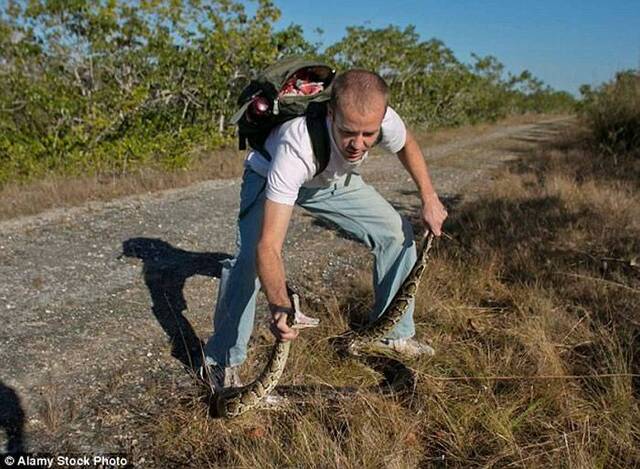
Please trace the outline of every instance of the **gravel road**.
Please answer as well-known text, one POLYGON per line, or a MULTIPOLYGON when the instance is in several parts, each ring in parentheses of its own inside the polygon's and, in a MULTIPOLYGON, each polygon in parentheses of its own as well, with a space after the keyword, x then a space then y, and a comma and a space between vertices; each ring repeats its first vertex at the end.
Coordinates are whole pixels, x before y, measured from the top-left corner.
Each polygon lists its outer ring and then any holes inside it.
MULTIPOLYGON (((149 382, 161 371, 172 373, 178 383, 189 360, 187 349, 196 347, 208 335, 217 286, 220 260, 234 253, 235 221, 239 192, 239 179, 208 181, 186 188, 98 203, 0 222, 0 427, 17 427, 15 434, 0 432, 0 449, 7 443, 32 450, 51 451, 65 447, 71 434, 75 450, 127 448, 138 443, 129 441, 125 444, 105 435, 109 406, 127 407, 131 416, 147 410, 136 409, 134 392, 128 402, 112 402, 109 390, 121 382, 134 383, 140 395, 149 390, 149 382)), ((530 149, 571 123, 566 119, 553 119, 530 124, 496 128, 482 134, 425 149, 434 183, 449 206, 472 193, 474 187, 489 179, 490 170, 530 149)), ((286 247, 288 273, 312 302, 335 283, 356 274, 368 261, 365 248, 316 222, 302 210, 295 209, 286 247)), ((418 202, 413 184, 395 157, 388 155, 373 155, 363 168, 362 175, 405 215, 415 212, 418 202)))

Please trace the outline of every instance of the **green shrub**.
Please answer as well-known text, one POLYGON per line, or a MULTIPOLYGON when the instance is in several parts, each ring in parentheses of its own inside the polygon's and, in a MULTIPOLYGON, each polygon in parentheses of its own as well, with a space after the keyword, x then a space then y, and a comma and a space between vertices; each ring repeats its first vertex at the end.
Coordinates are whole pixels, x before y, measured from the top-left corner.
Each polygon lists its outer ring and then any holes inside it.
POLYGON ((585 85, 580 90, 583 96, 583 102, 581 108, 582 114, 590 127, 597 142, 606 150, 611 153, 621 153, 640 148, 640 71, 628 70, 617 74, 614 80, 604 84, 594 90, 585 85))

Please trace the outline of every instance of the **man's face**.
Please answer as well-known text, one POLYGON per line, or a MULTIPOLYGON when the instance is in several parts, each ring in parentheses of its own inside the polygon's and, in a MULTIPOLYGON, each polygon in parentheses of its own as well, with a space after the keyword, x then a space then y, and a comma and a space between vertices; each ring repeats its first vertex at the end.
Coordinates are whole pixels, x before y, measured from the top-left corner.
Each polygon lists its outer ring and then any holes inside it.
POLYGON ((378 137, 386 109, 384 99, 378 99, 370 105, 367 112, 361 113, 349 104, 348 100, 340 101, 336 109, 329 108, 329 115, 334 139, 342 156, 349 162, 358 162, 369 149, 373 147, 378 137))

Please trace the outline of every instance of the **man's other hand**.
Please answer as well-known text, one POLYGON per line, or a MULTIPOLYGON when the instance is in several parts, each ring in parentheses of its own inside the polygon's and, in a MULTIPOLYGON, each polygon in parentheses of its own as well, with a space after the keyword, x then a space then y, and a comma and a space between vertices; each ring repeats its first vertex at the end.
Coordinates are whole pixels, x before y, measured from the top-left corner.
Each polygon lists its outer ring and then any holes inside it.
POLYGON ((432 231, 435 236, 440 236, 442 232, 442 225, 448 215, 447 211, 436 194, 434 193, 423 200, 422 211, 422 219, 426 226, 432 231))

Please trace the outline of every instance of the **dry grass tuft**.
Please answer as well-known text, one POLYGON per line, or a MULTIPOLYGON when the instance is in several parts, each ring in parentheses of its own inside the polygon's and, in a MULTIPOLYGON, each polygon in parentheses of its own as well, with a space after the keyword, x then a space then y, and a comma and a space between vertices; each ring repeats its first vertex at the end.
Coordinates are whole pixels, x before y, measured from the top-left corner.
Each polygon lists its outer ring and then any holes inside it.
POLYGON ((149 168, 125 175, 121 174, 73 177, 53 176, 38 181, 21 184, 8 184, 0 189, 0 219, 6 219, 18 216, 35 214, 53 208, 77 206, 89 201, 105 201, 128 195, 145 193, 183 187, 205 180, 238 177, 242 174, 244 153, 232 150, 222 150, 210 155, 203 156, 192 164, 189 170, 170 172, 149 168))

